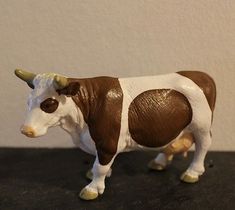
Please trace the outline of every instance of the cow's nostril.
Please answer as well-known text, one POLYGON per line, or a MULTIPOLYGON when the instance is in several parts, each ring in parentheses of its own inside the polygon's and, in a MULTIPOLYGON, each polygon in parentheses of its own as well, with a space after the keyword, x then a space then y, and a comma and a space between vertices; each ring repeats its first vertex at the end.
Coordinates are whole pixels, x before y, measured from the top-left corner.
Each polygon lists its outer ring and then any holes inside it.
POLYGON ((35 133, 33 129, 29 126, 22 126, 21 129, 21 133, 29 137, 35 137, 35 133))

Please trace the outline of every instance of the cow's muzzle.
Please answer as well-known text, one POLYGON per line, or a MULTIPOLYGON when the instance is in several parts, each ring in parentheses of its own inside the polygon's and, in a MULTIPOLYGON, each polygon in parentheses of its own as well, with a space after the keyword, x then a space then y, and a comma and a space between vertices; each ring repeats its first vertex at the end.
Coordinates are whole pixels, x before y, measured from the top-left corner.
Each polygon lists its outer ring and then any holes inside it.
POLYGON ((33 130, 34 129, 29 126, 25 126, 25 125, 21 127, 21 133, 27 136, 28 137, 32 138, 37 137, 35 135, 35 131, 33 130))

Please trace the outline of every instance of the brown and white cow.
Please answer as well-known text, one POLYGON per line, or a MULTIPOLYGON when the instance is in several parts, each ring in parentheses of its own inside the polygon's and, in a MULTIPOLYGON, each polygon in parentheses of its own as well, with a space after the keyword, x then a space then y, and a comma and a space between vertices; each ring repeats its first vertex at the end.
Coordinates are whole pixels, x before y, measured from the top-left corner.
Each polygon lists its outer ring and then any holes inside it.
POLYGON ((105 188, 104 179, 111 174, 111 166, 117 154, 127 151, 142 149, 158 149, 162 147, 163 151, 148 165, 159 170, 159 166, 165 167, 171 154, 186 151, 195 140, 195 149, 194 158, 188 169, 182 174, 181 179, 186 182, 196 182, 204 170, 204 159, 211 143, 211 125, 216 96, 216 88, 213 79, 203 72, 185 71, 164 75, 126 78, 100 77, 83 79, 69 78, 52 73, 36 74, 16 69, 15 74, 29 85, 33 89, 28 98, 28 110, 25 122, 21 129, 22 133, 29 137, 37 137, 46 134, 48 128, 59 125, 71 135, 74 143, 87 152, 97 156, 91 172, 92 180, 80 193, 81 198, 87 200, 95 199, 98 195, 103 193, 105 188))

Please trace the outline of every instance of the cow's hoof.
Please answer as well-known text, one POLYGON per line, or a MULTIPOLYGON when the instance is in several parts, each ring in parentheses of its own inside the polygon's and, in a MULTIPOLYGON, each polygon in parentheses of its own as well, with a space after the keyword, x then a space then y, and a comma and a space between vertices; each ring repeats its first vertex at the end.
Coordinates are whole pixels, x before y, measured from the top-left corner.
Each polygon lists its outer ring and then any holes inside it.
POLYGON ((91 169, 87 171, 86 176, 87 179, 92 180, 93 178, 93 174, 91 169))
POLYGON ((182 181, 188 183, 194 183, 198 182, 199 178, 198 176, 192 176, 188 174, 184 173, 183 173, 180 178, 181 180, 182 181))
POLYGON ((98 197, 98 193, 96 192, 90 191, 89 189, 85 188, 83 188, 80 193, 79 196, 81 199, 86 200, 93 200, 97 198, 98 197))
POLYGON ((165 166, 164 166, 161 164, 155 162, 155 160, 151 160, 148 164, 148 168, 150 168, 152 170, 162 171, 163 170, 167 167, 165 166))

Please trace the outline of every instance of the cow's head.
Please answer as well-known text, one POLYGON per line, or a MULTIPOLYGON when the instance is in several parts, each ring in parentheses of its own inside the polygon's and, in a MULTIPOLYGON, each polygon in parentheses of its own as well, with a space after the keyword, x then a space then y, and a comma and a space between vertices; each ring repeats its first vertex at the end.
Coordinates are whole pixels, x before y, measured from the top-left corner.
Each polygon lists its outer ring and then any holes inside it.
POLYGON ((74 111, 75 107, 73 102, 70 96, 74 95, 78 92, 79 88, 79 82, 70 82, 67 78, 53 73, 35 74, 21 70, 17 69, 15 72, 16 76, 26 82, 32 89, 32 90, 28 98, 28 109, 25 121, 21 128, 22 133, 29 137, 37 137, 46 134, 48 128, 53 126, 60 125, 63 120, 67 117, 74 111))

